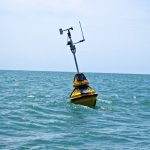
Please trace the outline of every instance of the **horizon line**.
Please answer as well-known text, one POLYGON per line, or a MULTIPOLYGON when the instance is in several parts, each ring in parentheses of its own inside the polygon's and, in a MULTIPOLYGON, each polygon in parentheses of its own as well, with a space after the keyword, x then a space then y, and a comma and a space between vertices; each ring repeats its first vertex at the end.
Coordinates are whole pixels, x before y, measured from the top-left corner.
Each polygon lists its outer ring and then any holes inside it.
MULTIPOLYGON (((28 69, 30 70, 26 69, 0 69, 0 71, 17 71, 32 72, 52 72, 67 73, 78 73, 74 71, 62 71, 58 70, 60 71, 56 70, 32 70, 28 69)), ((86 71, 82 72, 79 73, 90 73, 95 74, 93 73, 98 74, 120 74, 135 75, 150 75, 150 73, 137 73, 123 72, 91 72, 86 71)))

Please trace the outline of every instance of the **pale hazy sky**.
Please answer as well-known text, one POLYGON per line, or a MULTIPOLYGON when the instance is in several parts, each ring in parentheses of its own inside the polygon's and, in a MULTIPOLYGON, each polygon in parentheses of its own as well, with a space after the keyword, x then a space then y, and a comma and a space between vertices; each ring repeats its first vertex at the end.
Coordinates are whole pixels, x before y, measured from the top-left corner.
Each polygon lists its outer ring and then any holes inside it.
POLYGON ((77 56, 80 72, 99 72, 122 73, 150 73, 150 0, 0 0, 0 69, 23 70, 36 70, 59 71, 76 71, 72 54, 66 45, 67 35, 60 36, 58 31, 59 27, 66 28, 73 26, 74 28, 72 35, 74 42, 81 39, 80 30, 78 22, 80 20, 82 24, 86 41, 76 46, 77 50, 77 56))

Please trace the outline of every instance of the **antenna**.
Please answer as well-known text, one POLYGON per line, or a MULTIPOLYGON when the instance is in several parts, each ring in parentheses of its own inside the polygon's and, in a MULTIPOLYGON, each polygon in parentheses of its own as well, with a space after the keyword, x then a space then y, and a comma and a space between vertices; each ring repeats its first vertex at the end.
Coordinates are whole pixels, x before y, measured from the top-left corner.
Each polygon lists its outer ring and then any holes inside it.
POLYGON ((80 21, 79 20, 80 30, 81 28, 82 37, 83 39, 75 43, 72 44, 77 44, 81 42, 84 42, 85 40, 82 28, 80 21))
POLYGON ((84 42, 85 40, 82 28, 80 21, 79 22, 81 31, 83 39, 84 42))

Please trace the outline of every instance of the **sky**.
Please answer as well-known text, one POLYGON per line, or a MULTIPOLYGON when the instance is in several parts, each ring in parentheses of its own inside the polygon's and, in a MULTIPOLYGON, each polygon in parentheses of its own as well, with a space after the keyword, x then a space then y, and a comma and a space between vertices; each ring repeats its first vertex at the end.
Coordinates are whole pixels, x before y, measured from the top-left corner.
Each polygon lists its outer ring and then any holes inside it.
POLYGON ((79 21, 81 21, 86 41, 75 46, 77 50, 76 54, 80 72, 120 73, 150 74, 150 0, 52 0, 0 0, 0 70, 28 70, 51 71, 60 71, 75 72, 76 70, 74 60, 71 52, 68 46, 66 46, 67 40, 67 34, 59 35, 59 28, 65 29, 73 26, 72 36, 74 43, 82 39, 82 38, 79 26, 79 21))

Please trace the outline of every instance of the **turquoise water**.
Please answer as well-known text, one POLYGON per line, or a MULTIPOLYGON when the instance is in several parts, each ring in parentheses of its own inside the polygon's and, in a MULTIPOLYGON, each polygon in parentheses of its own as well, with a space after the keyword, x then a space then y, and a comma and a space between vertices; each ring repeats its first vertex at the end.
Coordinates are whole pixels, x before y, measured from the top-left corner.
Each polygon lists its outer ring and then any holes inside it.
POLYGON ((98 92, 98 98, 96 108, 94 109, 70 103, 68 96, 72 91, 73 73, 47 72, 12 71, 0 71, 0 149, 5 150, 23 150, 27 149, 36 150, 46 149, 71 150, 85 149, 96 150, 118 150, 122 149, 145 150, 150 149, 150 75, 139 75, 117 74, 93 74, 87 73, 85 74, 89 81, 91 86, 98 92))

